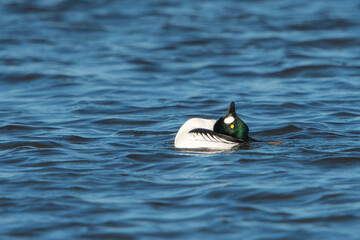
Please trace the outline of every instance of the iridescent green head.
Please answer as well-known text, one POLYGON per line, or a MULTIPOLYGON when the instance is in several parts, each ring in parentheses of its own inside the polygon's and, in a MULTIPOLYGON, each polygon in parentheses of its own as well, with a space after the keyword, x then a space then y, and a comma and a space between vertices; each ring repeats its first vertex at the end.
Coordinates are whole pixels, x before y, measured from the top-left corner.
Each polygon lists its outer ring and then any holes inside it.
POLYGON ((224 134, 236 138, 240 139, 244 139, 244 140, 248 138, 249 129, 247 125, 236 115, 235 107, 235 103, 231 102, 227 111, 226 117, 222 117, 215 123, 214 127, 214 131, 218 133, 224 134))

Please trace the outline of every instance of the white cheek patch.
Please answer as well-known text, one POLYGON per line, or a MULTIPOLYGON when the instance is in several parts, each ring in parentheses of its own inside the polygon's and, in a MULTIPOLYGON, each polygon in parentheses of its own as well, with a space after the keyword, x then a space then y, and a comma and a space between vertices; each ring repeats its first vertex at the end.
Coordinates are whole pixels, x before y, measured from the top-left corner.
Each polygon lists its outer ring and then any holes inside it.
POLYGON ((226 124, 230 124, 235 120, 234 117, 230 116, 226 118, 225 117, 224 121, 226 124))

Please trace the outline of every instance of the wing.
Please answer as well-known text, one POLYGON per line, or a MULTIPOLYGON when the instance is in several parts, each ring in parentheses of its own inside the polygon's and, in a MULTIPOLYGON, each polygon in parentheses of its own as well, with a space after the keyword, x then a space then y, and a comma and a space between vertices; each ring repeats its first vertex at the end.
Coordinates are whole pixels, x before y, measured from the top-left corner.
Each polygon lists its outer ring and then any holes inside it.
POLYGON ((233 138, 233 137, 222 134, 217 133, 214 131, 206 129, 201 128, 197 128, 192 130, 188 133, 192 133, 206 141, 216 142, 223 143, 232 144, 241 143, 245 143, 245 141, 241 139, 233 138))

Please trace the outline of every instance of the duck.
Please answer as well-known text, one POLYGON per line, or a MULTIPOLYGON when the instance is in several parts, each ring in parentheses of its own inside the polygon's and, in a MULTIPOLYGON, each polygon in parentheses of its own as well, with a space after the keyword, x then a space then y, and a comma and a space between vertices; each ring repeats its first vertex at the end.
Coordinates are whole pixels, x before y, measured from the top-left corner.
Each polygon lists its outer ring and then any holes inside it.
POLYGON ((243 121, 237 116, 235 108, 235 103, 231 102, 228 108, 225 116, 217 120, 213 119, 193 118, 189 119, 181 126, 176 135, 174 143, 175 148, 184 149, 199 149, 222 150, 229 150, 256 140, 250 137, 249 136, 249 128, 244 121, 243 121))
POLYGON ((258 142, 267 143, 271 145, 277 145, 283 143, 283 140, 273 141, 263 141, 255 139, 249 136, 249 128, 244 121, 243 121, 237 116, 235 108, 235 103, 231 102, 228 108, 225 116, 217 120, 213 119, 193 118, 186 121, 179 129, 175 137, 174 146, 178 149, 190 150, 197 149, 220 151, 237 149, 239 146, 246 145, 253 142, 258 142))

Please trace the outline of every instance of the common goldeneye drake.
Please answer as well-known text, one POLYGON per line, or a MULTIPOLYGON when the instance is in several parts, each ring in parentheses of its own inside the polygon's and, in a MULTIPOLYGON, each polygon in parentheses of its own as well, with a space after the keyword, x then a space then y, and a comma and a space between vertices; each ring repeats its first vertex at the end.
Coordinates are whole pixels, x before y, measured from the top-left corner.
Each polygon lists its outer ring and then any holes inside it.
POLYGON ((182 125, 176 135, 174 144, 175 148, 188 149, 203 149, 226 150, 231 149, 239 145, 247 143, 251 141, 256 141, 256 140, 248 136, 249 132, 249 128, 237 115, 235 109, 235 103, 231 101, 225 117, 221 117, 219 120, 196 118, 191 118, 182 125))

